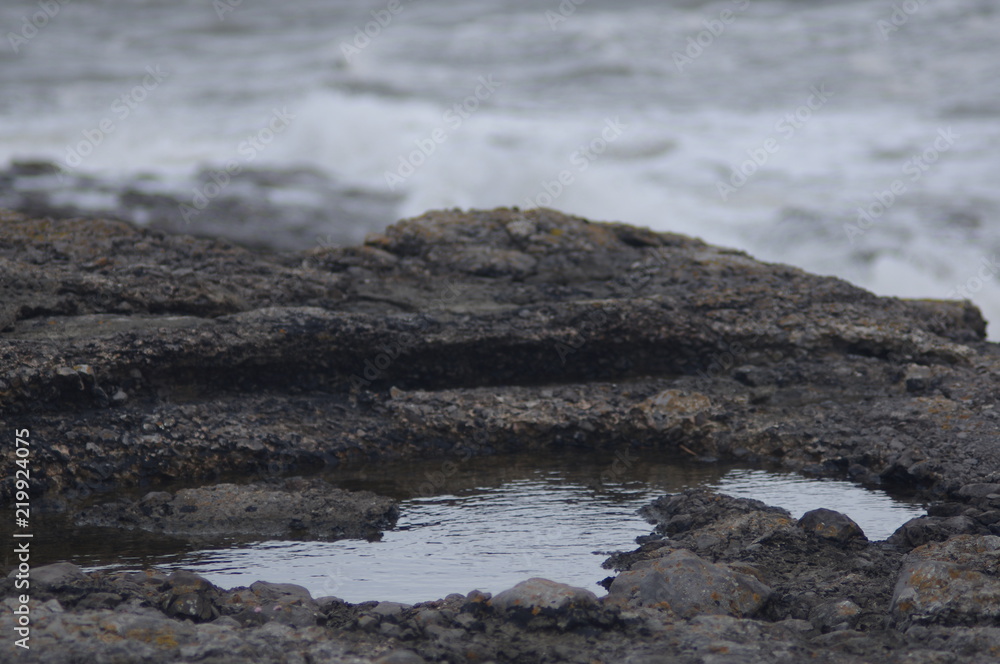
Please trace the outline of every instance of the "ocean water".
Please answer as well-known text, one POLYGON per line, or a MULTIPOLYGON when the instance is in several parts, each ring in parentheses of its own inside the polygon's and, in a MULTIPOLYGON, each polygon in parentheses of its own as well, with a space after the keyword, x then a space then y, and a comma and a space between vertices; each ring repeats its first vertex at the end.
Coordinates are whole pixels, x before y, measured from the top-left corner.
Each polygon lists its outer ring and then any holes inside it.
POLYGON ((569 0, 366 0, 183 0, 10 2, 0 3, 0 169, 0 206, 29 207, 32 202, 117 214, 150 224, 287 248, 353 242, 399 218, 434 208, 544 205, 597 220, 618 220, 688 234, 815 272, 840 276, 883 295, 972 299, 990 320, 1000 320, 1000 39, 1000 10, 991 0, 840 0, 820 3, 795 0, 651 1, 569 0), (53 161, 63 173, 18 171, 9 166, 29 160, 53 161))

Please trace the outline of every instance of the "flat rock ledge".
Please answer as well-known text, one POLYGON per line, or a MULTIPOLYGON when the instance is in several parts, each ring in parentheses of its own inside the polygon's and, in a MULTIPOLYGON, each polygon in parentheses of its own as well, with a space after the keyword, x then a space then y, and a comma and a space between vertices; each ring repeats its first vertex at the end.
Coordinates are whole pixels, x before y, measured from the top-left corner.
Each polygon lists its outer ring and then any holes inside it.
POLYGON ((221 484, 181 490, 175 493, 160 491, 149 493, 137 501, 126 499, 116 502, 104 503, 82 510, 75 518, 76 525, 136 529, 171 535, 206 537, 247 535, 256 537, 297 538, 332 540, 350 538, 370 539, 379 536, 382 530, 393 527, 398 517, 398 508, 392 499, 369 492, 352 492, 338 489, 321 480, 294 478, 279 483, 221 484))

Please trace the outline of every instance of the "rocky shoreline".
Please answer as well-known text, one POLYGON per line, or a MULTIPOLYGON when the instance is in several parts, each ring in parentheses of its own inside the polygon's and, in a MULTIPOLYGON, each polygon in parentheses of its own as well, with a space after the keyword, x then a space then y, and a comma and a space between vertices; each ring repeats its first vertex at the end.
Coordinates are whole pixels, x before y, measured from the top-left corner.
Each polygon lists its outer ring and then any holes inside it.
MULTIPOLYGON (((986 662, 999 656, 1000 432, 998 346, 985 341, 985 322, 971 303, 880 298, 848 284, 671 234, 569 217, 549 210, 438 211, 398 223, 354 248, 322 247, 299 253, 264 252, 102 220, 41 220, 0 212, 0 420, 7 431, 29 428, 33 447, 32 497, 34 509, 67 512, 80 522, 167 532, 212 532, 237 505, 260 532, 329 537, 375 535, 395 521, 393 501, 284 478, 376 459, 440 458, 443 470, 473 456, 542 449, 659 450, 704 459, 775 465, 813 475, 917 492, 931 504, 927 517, 910 521, 885 542, 870 542, 846 516, 822 511, 794 522, 785 511, 755 502, 691 491, 659 499, 645 514, 657 527, 636 551, 611 557, 608 597, 536 579, 492 598, 477 592, 409 606, 311 597, 301 588, 265 584, 225 591, 190 573, 83 573, 67 564, 33 569, 33 648, 23 661, 116 661, 139 651, 147 661, 409 661, 850 662, 986 662), (140 499, 107 500, 107 491, 149 492, 140 499), (268 520, 268 507, 303 518, 268 520)), ((13 450, 7 447, 0 503, 14 502, 13 450)), ((13 611, 16 593, 10 577, 0 592, 13 611)), ((13 613, 5 610, 0 627, 11 634, 13 613)))
MULTIPOLYGON (((869 543, 848 516, 822 509, 794 521, 781 508, 694 490, 662 498, 654 508, 659 529, 673 532, 670 538, 652 539, 632 553, 615 556, 607 564, 619 570, 606 597, 543 579, 528 579, 495 596, 477 591, 413 605, 374 601, 351 605, 335 597, 314 598, 301 586, 260 582, 223 591, 192 572, 82 573, 76 566, 62 562, 33 570, 33 648, 21 655, 24 662, 188 661, 345 662, 417 663, 422 662, 800 662, 861 663, 877 657, 887 662, 994 662, 1000 652, 1000 580, 996 575, 1000 536, 959 535, 905 552, 887 543, 869 543)), ((16 603, 9 595, 0 628, 13 632, 16 603)))

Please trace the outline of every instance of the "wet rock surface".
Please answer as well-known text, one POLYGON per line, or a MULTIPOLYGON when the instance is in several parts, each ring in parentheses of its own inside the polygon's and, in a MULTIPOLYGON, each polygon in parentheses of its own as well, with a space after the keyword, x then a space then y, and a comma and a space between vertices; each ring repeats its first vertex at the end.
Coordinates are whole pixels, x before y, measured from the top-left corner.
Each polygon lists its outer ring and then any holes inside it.
MULTIPOLYGON (((780 507, 692 490, 657 500, 644 511, 656 528, 637 550, 609 558, 621 590, 599 600, 544 580, 491 597, 476 591, 410 606, 376 601, 353 605, 272 583, 225 591, 188 572, 83 573, 70 567, 34 569, 32 661, 176 661, 819 662, 988 662, 1000 657, 1000 621, 995 612, 995 536, 1000 534, 999 355, 977 310, 968 303, 882 299, 848 284, 683 237, 615 224, 600 224, 546 210, 441 211, 398 223, 357 246, 275 254, 101 220, 37 220, 0 212, 0 425, 30 430, 33 459, 32 494, 39 506, 96 523, 136 528, 225 531, 212 516, 252 505, 221 478, 251 478, 260 501, 278 495, 261 482, 365 460, 437 457, 457 463, 474 455, 580 446, 761 464, 920 493, 929 503, 928 516, 910 522, 886 542, 868 542, 849 516, 826 510, 796 521, 780 507), (103 493, 137 488, 147 497, 110 501, 103 493), (505 604, 513 596, 529 603, 528 611, 505 604)), ((296 525, 261 519, 261 527, 327 535, 337 528, 308 511, 309 479, 301 488, 296 525)), ((0 502, 14 502, 13 447, 6 446, 0 502)), ((373 510, 356 521, 384 528, 387 511, 373 510)), ((17 603, 12 578, 0 582, 4 603, 17 603)), ((0 630, 13 630, 13 613, 2 612, 0 630)))
POLYGON ((302 538, 332 540, 348 538, 374 538, 383 530, 394 526, 399 511, 392 499, 369 492, 351 492, 335 488, 323 480, 293 478, 279 483, 259 483, 246 485, 224 484, 181 490, 174 494, 164 491, 150 492, 137 501, 126 499, 112 503, 103 503, 82 510, 75 518, 76 525, 139 529, 171 535, 201 536, 252 535, 261 537, 302 538))

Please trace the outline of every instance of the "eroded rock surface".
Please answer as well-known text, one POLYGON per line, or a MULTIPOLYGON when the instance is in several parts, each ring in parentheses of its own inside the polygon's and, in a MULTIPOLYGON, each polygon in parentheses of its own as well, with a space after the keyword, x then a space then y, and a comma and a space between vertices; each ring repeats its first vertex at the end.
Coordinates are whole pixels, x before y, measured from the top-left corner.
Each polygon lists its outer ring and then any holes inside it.
POLYGON ((653 559, 640 561, 632 565, 630 570, 620 574, 610 586, 608 600, 625 606, 661 608, 686 618, 698 615, 731 615, 737 617, 753 617, 768 600, 772 591, 753 576, 734 571, 726 566, 708 563, 692 552, 681 549, 653 559))
POLYGON ((112 503, 105 503, 85 509, 76 516, 76 525, 139 529, 171 535, 201 536, 250 535, 262 537, 307 537, 313 539, 373 538, 381 531, 394 525, 398 516, 398 509, 392 499, 367 492, 351 492, 335 488, 323 480, 293 478, 280 483, 239 485, 221 484, 181 490, 174 494, 162 491, 148 493, 138 501, 126 499, 112 503))
MULTIPOLYGON (((477 591, 411 606, 375 601, 354 605, 267 583, 226 591, 188 572, 83 573, 71 567, 41 568, 32 595, 37 645, 23 661, 229 661, 766 662, 988 662, 1000 657, 1000 626, 994 608, 991 536, 1000 534, 1000 412, 1000 353, 984 340, 985 322, 970 303, 898 300, 678 235, 592 222, 546 210, 440 211, 400 222, 358 246, 273 254, 101 220, 37 220, 0 212, 0 426, 31 431, 32 495, 39 508, 78 512, 84 499, 101 503, 79 517, 118 526, 198 530, 179 507, 209 515, 216 506, 253 506, 238 495, 213 501, 232 475, 267 480, 374 459, 434 457, 459 461, 470 456, 575 446, 763 464, 919 493, 930 502, 929 515, 906 525, 887 542, 867 542, 846 515, 819 513, 797 523, 784 509, 694 490, 659 499, 645 511, 657 529, 637 550, 608 560, 627 582, 650 570, 669 580, 671 561, 686 563, 689 603, 644 601, 640 583, 617 599, 560 601, 575 592, 542 579, 505 596, 541 599, 527 613, 477 591), (140 487, 147 499, 109 504, 100 493, 140 487)), ((13 446, 4 446, 0 502, 15 497, 13 446)), ((333 530, 320 518, 274 529, 333 530)), ((16 602, 12 578, 0 582, 4 603, 16 602)), ((13 613, 3 611, 0 630, 11 633, 13 613)))
POLYGON ((987 625, 1000 626, 1000 537, 986 536, 958 535, 946 541, 927 544, 914 549, 905 559, 893 594, 891 608, 893 621, 902 629, 914 624, 987 625))
MULTIPOLYGON (((815 473, 851 477, 867 484, 916 486, 969 503, 959 489, 1000 482, 1000 462, 992 441, 1000 424, 997 346, 983 342, 985 323, 969 303, 900 300, 875 296, 839 280, 764 262, 690 238, 617 224, 597 224, 548 210, 437 212, 399 223, 355 248, 320 248, 297 254, 256 253, 221 241, 170 235, 100 220, 38 221, 5 212, 0 220, 0 406, 5 427, 30 427, 38 456, 34 493, 74 499, 101 490, 238 473, 266 476, 337 466, 357 459, 482 454, 566 445, 690 450, 699 456, 774 463, 815 473)), ((12 486, 5 481, 0 496, 9 501, 12 486)))

